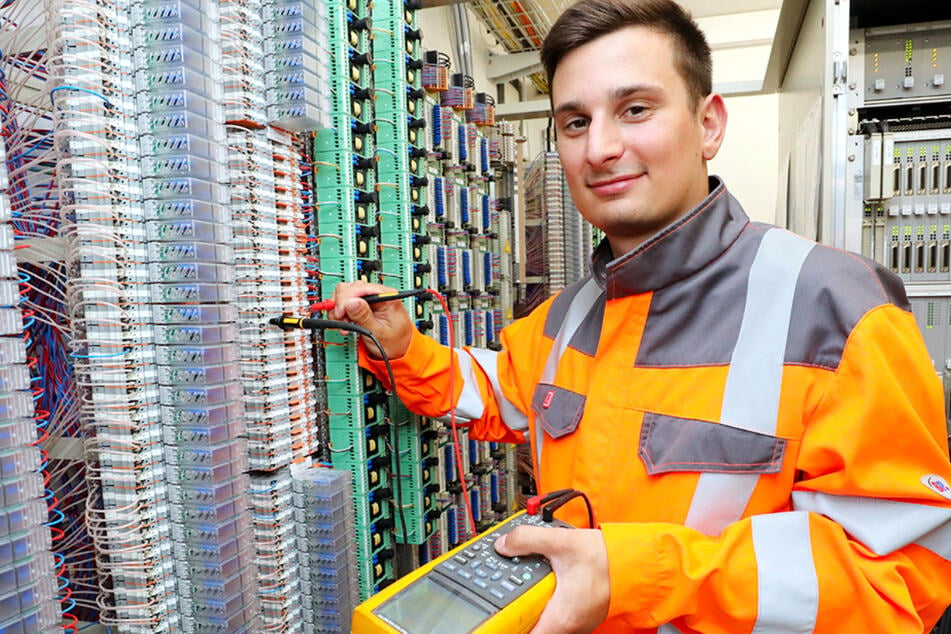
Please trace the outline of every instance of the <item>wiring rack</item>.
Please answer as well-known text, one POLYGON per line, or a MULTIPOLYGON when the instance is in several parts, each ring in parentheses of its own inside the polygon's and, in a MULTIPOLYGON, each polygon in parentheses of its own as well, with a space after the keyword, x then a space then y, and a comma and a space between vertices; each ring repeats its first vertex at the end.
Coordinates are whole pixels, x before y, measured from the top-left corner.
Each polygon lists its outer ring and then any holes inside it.
POLYGON ((593 241, 592 227, 578 213, 567 190, 562 169, 555 152, 544 152, 535 159, 528 170, 525 179, 526 257, 527 291, 520 304, 520 311, 526 312, 554 293, 586 275, 586 263, 590 261, 593 241))
POLYGON ((0 406, 0 465, 17 476, 3 479, 5 540, 18 540, 30 557, 0 564, 16 585, 5 584, 0 629, 11 631, 79 630, 78 621, 97 621, 116 632, 344 632, 352 604, 467 537, 470 513, 481 528, 514 509, 512 450, 461 436, 457 453, 446 422, 415 417, 356 364, 356 343, 336 333, 283 332, 267 323, 278 314, 304 315, 340 281, 367 280, 403 289, 437 288, 450 299, 446 309, 414 296, 404 301, 420 330, 451 344, 446 326, 455 319, 458 346, 497 347, 500 328, 512 315, 515 127, 494 121, 491 100, 464 77, 450 78, 448 56, 424 50, 415 1, 308 0, 13 0, 4 6, 0 111, 6 144, 0 225, 0 406), (317 522, 328 494, 336 505, 330 526, 317 522))
MULTIPOLYGON (((498 348, 500 328, 511 319, 514 281, 512 259, 513 214, 510 206, 512 181, 506 173, 511 164, 503 161, 499 149, 502 132, 494 122, 491 99, 476 93, 470 78, 447 73, 451 63, 447 55, 434 50, 425 52, 423 109, 427 127, 426 137, 430 145, 425 154, 426 201, 425 232, 412 248, 425 255, 425 269, 432 285, 448 298, 448 311, 434 305, 418 325, 442 343, 456 347, 498 348), (445 84, 438 80, 445 70, 445 84)), ((424 563, 471 535, 469 515, 480 530, 514 510, 514 455, 511 448, 469 439, 465 429, 458 429, 459 452, 453 448, 452 429, 442 420, 423 424, 415 436, 422 440, 419 448, 408 444, 400 450, 420 461, 418 469, 425 481, 422 491, 424 505, 429 505, 422 525, 426 540, 419 546, 419 560, 424 563)), ((514 129, 510 124, 504 129, 514 138, 514 129)), ((514 161, 514 140, 511 146, 514 161)))
MULTIPOLYGON (((25 329, 21 304, 21 286, 13 253, 14 246, 9 195, 10 181, 5 159, 0 165, 0 290, 3 296, 3 321, 0 332, 0 460, 0 583, 0 631, 15 633, 50 631, 60 622, 62 610, 57 597, 57 567, 52 553, 53 539, 52 527, 62 521, 48 521, 48 514, 57 512, 55 499, 45 485, 49 457, 39 441, 49 425, 48 414, 36 409, 33 402, 40 395, 32 388, 27 356, 29 330, 25 329)), ((0 142, 0 152, 6 160, 6 147, 0 142)), ((62 528, 57 528, 57 537, 63 536, 62 528)))

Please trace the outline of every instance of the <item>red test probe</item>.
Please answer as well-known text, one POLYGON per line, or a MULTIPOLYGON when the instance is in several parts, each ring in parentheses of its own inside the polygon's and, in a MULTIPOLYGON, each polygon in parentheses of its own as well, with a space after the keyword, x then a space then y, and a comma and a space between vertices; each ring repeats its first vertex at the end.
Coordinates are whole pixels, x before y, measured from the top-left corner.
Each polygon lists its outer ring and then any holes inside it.
MULTIPOLYGON (((402 299, 409 297, 421 296, 429 293, 429 289, 413 289, 362 296, 361 299, 371 304, 402 299)), ((335 301, 330 299, 317 302, 309 307, 311 312, 326 311, 334 309, 336 305, 335 301)))

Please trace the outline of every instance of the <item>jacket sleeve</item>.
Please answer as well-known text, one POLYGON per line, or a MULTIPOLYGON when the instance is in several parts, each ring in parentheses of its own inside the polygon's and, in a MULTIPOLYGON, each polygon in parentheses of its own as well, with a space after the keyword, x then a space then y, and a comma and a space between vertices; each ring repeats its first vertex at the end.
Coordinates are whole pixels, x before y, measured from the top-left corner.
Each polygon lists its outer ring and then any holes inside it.
MULTIPOLYGON (((513 361, 512 345, 519 347, 514 356, 521 359, 533 354, 537 339, 531 336, 532 323, 537 317, 533 315, 506 326, 501 335, 502 351, 467 348, 453 350, 418 332, 414 332, 409 349, 401 358, 391 360, 398 396, 410 411, 423 416, 443 419, 448 422, 450 409, 454 407, 457 422, 468 426, 470 437, 481 440, 520 443, 525 442, 528 426, 526 394, 530 395, 529 378, 519 374, 513 361)), ((373 373, 391 390, 384 363, 369 356, 361 341, 359 349, 359 364, 373 373)))
POLYGON ((809 399, 801 445, 795 458, 798 475, 786 510, 740 519, 712 538, 684 526, 654 523, 602 525, 610 565, 611 597, 609 621, 627 628, 650 628, 669 623, 678 629, 708 632, 929 632, 951 600, 951 478, 942 390, 911 314, 885 305, 869 312, 850 335, 839 366, 826 389, 809 399))

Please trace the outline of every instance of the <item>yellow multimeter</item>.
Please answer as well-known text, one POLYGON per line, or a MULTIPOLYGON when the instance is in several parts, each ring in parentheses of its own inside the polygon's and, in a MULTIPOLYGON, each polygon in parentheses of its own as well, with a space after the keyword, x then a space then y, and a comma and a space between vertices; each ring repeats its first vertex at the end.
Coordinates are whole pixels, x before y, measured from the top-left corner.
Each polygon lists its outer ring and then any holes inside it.
POLYGON ((539 555, 509 558, 499 555, 492 546, 496 538, 520 525, 573 528, 560 520, 545 523, 540 515, 529 515, 522 511, 486 532, 468 541, 398 580, 357 607, 352 618, 352 634, 428 634, 436 632, 443 634, 493 633, 524 634, 534 626, 554 590, 555 578, 547 561, 539 555))

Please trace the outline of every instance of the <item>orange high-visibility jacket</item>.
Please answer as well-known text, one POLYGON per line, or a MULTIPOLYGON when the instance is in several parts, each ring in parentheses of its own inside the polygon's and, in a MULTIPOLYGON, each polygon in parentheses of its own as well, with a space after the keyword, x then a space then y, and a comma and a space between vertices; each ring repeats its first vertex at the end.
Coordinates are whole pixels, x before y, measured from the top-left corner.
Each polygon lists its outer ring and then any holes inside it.
MULTIPOLYGON (((898 279, 873 262, 750 220, 715 177, 707 200, 632 252, 612 261, 606 243, 594 254, 593 273, 502 331, 502 351, 458 350, 450 400, 450 350, 417 332, 406 355, 393 362, 398 394, 411 409, 425 416, 442 416, 454 405, 474 438, 519 442, 530 439, 539 492, 575 487, 589 495, 608 549, 611 592, 609 616, 598 632, 744 632, 897 633, 929 631, 951 599, 951 478, 941 386, 898 279)), ((583 505, 571 503, 566 519, 578 527, 588 524, 583 505)), ((363 355, 362 362, 386 382, 382 366, 363 355)))

